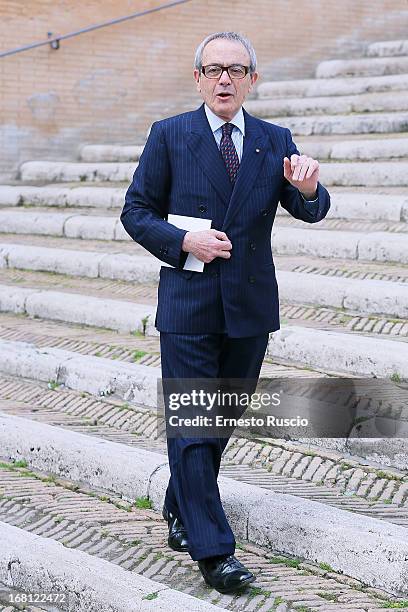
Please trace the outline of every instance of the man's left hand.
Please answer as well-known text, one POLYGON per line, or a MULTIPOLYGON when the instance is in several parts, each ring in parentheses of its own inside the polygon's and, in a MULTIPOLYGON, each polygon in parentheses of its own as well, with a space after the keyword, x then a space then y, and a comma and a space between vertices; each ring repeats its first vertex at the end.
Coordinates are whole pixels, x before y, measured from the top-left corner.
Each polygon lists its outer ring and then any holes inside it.
POLYGON ((317 185, 319 178, 319 161, 305 155, 301 155, 293 154, 289 160, 286 156, 284 159, 284 177, 295 187, 301 192, 306 199, 315 199, 317 196, 317 185))

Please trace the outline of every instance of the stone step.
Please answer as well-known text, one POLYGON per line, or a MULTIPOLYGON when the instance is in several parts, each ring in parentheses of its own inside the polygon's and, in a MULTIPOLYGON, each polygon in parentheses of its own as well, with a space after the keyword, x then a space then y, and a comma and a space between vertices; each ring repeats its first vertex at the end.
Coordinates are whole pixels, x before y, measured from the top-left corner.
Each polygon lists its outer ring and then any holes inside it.
MULTIPOLYGON (((0 235, 29 236, 41 236, 58 237, 76 240, 94 240, 110 242, 123 241, 129 242, 131 239, 122 225, 119 212, 109 212, 104 216, 98 215, 96 210, 92 209, 88 213, 80 209, 72 209, 68 212, 56 212, 52 209, 36 207, 34 211, 21 209, 6 209, 0 210, 0 235)), ((367 198, 357 196, 354 200, 354 206, 350 212, 360 216, 355 219, 351 216, 347 218, 349 202, 346 197, 337 199, 333 205, 333 216, 331 210, 325 220, 317 224, 310 224, 305 229, 305 223, 292 217, 282 207, 273 231, 278 232, 280 227, 292 226, 310 231, 337 230, 347 232, 380 232, 404 233, 408 231, 408 224, 405 220, 408 215, 408 198, 401 197, 391 202, 398 210, 385 206, 385 211, 381 210, 382 202, 387 202, 386 195, 376 195, 369 200, 372 204, 372 208, 377 210, 379 215, 397 217, 399 213, 403 220, 371 220, 375 215, 368 208, 367 198), (370 220, 366 219, 369 213, 370 220)))
POLYGON ((276 230, 282 227, 292 227, 302 229, 309 229, 310 231, 333 230, 341 231, 346 233, 353 232, 359 232, 370 233, 379 232, 396 234, 408 232, 408 223, 404 222, 375 221, 359 219, 332 218, 330 214, 321 223, 311 224, 305 227, 305 222, 294 218, 288 214, 280 217, 276 222, 276 230))
POLYGON ((327 79, 304 79, 277 81, 268 81, 260 84, 257 88, 257 95, 259 99, 278 98, 289 98, 331 96, 341 96, 354 95, 375 92, 402 91, 408 89, 408 74, 397 74, 399 75, 360 77, 338 77, 327 79))
MULTIPOLYGON (((15 215, 15 208, 24 207, 25 212, 29 208, 33 207, 37 210, 43 208, 47 215, 52 214, 54 208, 68 208, 70 213, 75 208, 79 214, 94 214, 98 208, 104 212, 111 209, 112 214, 119 216, 124 204, 126 189, 120 188, 83 187, 61 188, 57 186, 49 187, 0 186, 0 206, 5 210, 10 207, 15 215)), ((334 218, 366 219, 390 221, 408 221, 408 194, 399 193, 389 185, 382 193, 366 191, 360 192, 338 186, 330 188, 331 202, 329 217, 334 218)), ((335 157, 338 151, 341 156, 354 153, 363 156, 364 152, 359 149, 359 145, 353 143, 352 148, 347 149, 346 143, 339 143, 339 148, 331 144, 326 146, 318 143, 311 143, 301 149, 304 153, 312 156, 320 160, 326 155, 335 157)), ((286 210, 278 206, 277 215, 288 215, 286 210)), ((384 142, 385 148, 394 141, 384 142)), ((22 226, 18 224, 18 234, 21 230, 22 226)))
MULTIPOLYGON (((221 476, 219 482, 221 496, 226 513, 238 538, 308 559, 319 561, 373 586, 386 589, 394 594, 402 595, 408 593, 403 561, 408 549, 408 530, 400 526, 290 495, 277 493, 221 476)), ((0 417, 0 436, 4 455, 9 458, 20 457, 31 467, 75 481, 81 480, 93 487, 114 493, 129 501, 142 497, 148 497, 157 511, 161 507, 170 472, 164 455, 94 437, 3 413, 0 417)))
POLYGON ((343 278, 328 277, 278 270, 277 277, 280 297, 284 302, 294 304, 317 304, 347 311, 370 314, 386 313, 408 320, 408 287, 403 283, 393 283, 375 280, 355 280, 343 278))
POLYGON ((399 262, 404 264, 408 263, 408 246, 406 237, 403 233, 398 234, 383 232, 362 233, 356 232, 345 232, 333 230, 312 230, 281 226, 274 230, 272 238, 272 252, 281 255, 302 254, 317 257, 346 259, 346 260, 399 262))
MULTIPOLYGON (((390 339, 374 334, 362 335, 358 332, 324 329, 321 322, 312 323, 307 326, 283 325, 280 330, 271 334, 269 342, 268 355, 272 358, 284 359, 299 364, 306 364, 325 371, 330 363, 330 371, 347 372, 358 375, 408 378, 408 342, 406 337, 396 336, 390 339)), ((50 348, 50 364, 34 345, 2 340, 0 344, 0 367, 6 373, 15 374, 15 369, 39 360, 54 373, 57 366, 55 360, 62 360, 59 366, 67 370, 69 364, 76 368, 84 367, 81 378, 92 368, 96 371, 88 376, 92 379, 89 384, 97 384, 97 367, 104 375, 105 360, 82 363, 81 358, 77 358, 70 362, 72 355, 65 350, 50 348)), ((82 322, 89 325, 92 321, 97 324, 102 318, 93 316, 86 310, 85 298, 73 294, 66 298, 76 307, 73 315, 63 308, 58 300, 58 292, 55 293, 49 305, 47 316, 75 322, 82 322)), ((157 335, 152 316, 145 321, 150 309, 147 305, 142 305, 136 310, 147 313, 142 320, 126 322, 126 311, 120 321, 121 329, 126 329, 133 324, 132 330, 142 327, 145 336, 157 335)), ((119 327, 118 317, 107 313, 104 320, 114 329, 119 327)), ((10 287, 9 307, 6 312, 15 308, 16 293, 10 287)), ((41 307, 44 302, 44 294, 37 297, 39 311, 45 314, 41 307)), ((116 376, 124 376, 122 365, 116 376)), ((74 369, 73 380, 78 377, 78 370, 74 369)), ((91 304, 96 298, 92 298, 88 300, 91 304)), ((7 307, 7 294, 4 303, 7 307)), ((150 373, 143 370, 143 375, 150 373)), ((33 295, 33 309, 35 303, 33 295)))
MULTIPOLYGON (((114 331, 108 329, 35 318, 20 317, 10 314, 0 313, 0 339, 27 344, 34 344, 37 348, 46 350, 53 348, 84 356, 103 357, 110 360, 159 368, 161 363, 160 354, 160 343, 157 335, 149 336, 145 334, 114 331)), ((263 377, 282 376, 286 378, 319 378, 337 374, 332 372, 328 374, 317 369, 295 366, 280 359, 274 362, 266 355, 261 367, 263 377)))
MULTIPOLYGON (((75 293, 24 288, 11 285, 0 285, 0 311, 59 321, 94 326, 133 333, 142 333, 150 336, 159 335, 154 326, 155 310, 155 305, 141 304, 130 301, 110 299, 105 297, 101 298, 75 293)), ((385 294, 383 299, 391 304, 393 297, 388 298, 385 294)), ((395 310, 399 309, 396 303, 395 310)), ((382 281, 371 281, 377 283, 382 281)), ((402 306, 400 310, 405 310, 402 306)))
POLYGON ((97 182, 101 181, 114 182, 129 182, 132 178, 137 163, 133 162, 112 163, 108 162, 74 162, 32 161, 22 163, 19 169, 19 178, 24 181, 70 182, 76 181, 85 182, 97 182))
MULTIPOLYGON (((408 128, 408 113, 403 112, 385 113, 352 114, 348 115, 332 115, 320 116, 320 115, 301 117, 272 117, 266 118, 267 121, 290 129, 294 136, 299 135, 350 134, 385 133, 406 132, 408 128)), ((27 164, 36 162, 26 162, 27 164)))
POLYGON ((0 340, 0 371, 10 376, 46 382, 54 381, 71 389, 80 390, 96 396, 112 396, 122 400, 153 407, 157 406, 157 381, 160 376, 160 368, 137 363, 122 362, 107 358, 81 354, 73 351, 51 347, 37 347, 34 343, 0 340), (9 360, 5 357, 9 350, 9 360))
MULTIPOLYGON (((222 457, 221 471, 238 480, 245 480, 272 489, 289 490, 293 495, 331 504, 397 524, 406 525, 408 521, 408 481, 406 475, 408 455, 403 439, 388 438, 384 439, 340 438, 321 439, 309 438, 287 441, 274 437, 258 439, 236 429, 222 457)), ((9 414, 87 434, 131 446, 162 453, 167 453, 162 427, 158 424, 156 411, 144 406, 125 405, 108 397, 96 398, 55 385, 51 387, 34 381, 23 381, 7 377, 0 377, 0 411, 9 414)), ((284 380, 292 376, 289 370, 279 370, 275 364, 274 376, 284 380)), ((392 409, 398 408, 401 399, 397 398, 392 404, 392 409)), ((297 380, 306 378, 305 372, 298 373, 297 380)), ((314 379, 328 378, 315 373, 314 379)))
POLYGON ((403 74, 408 74, 408 55, 403 56, 377 57, 350 59, 327 60, 319 63, 314 74, 318 79, 340 77, 366 77, 403 74))
POLYGON ((112 161, 129 162, 138 161, 143 149, 143 145, 113 145, 106 144, 102 145, 83 145, 79 151, 79 156, 82 162, 108 162, 112 161))
MULTIPOLYGON (((69 275, 118 279, 145 283, 156 282, 161 265, 161 261, 145 251, 133 249, 132 241, 126 242, 127 252, 118 252, 115 243, 99 242, 100 250, 94 249, 91 241, 86 242, 89 247, 80 250, 77 241, 71 241, 70 248, 62 248, 64 239, 49 239, 50 247, 36 246, 32 236, 28 245, 25 236, 21 236, 21 244, 14 240, 18 236, 10 235, 14 242, 7 242, 4 238, 0 244, 0 268, 12 268, 53 272, 69 275)), ((303 229, 295 227, 289 222, 289 226, 280 225, 275 228, 272 235, 272 251, 274 255, 290 256, 299 255, 350 260, 383 262, 408 263, 408 248, 405 233, 390 233, 378 231, 369 233, 354 231, 349 232, 332 229, 303 229)))
POLYGON ((35 210, 19 209, 0 210, 0 227, 2 232, 14 234, 27 234, 55 236, 64 236, 68 238, 104 240, 113 241, 118 240, 122 241, 131 239, 120 220, 118 211, 109 214, 106 210, 104 216, 98 215, 98 211, 93 210, 87 211, 72 209, 66 212, 56 212, 52 210, 35 208, 35 210))
POLYGON ((361 186, 368 187, 393 185, 394 186, 402 186, 406 185, 406 179, 404 179, 404 175, 407 164, 406 162, 394 161, 366 162, 362 161, 358 163, 346 162, 336 162, 321 164, 321 177, 322 183, 328 186, 334 185, 351 186, 361 186))
POLYGON ((373 338, 373 337, 354 334, 340 333, 335 331, 312 328, 292 326, 286 326, 271 335, 268 346, 267 353, 271 358, 281 358, 296 363, 308 364, 313 367, 324 368, 324 364, 330 364, 330 368, 337 371, 342 371, 370 377, 382 377, 403 379, 408 378, 408 343, 373 338))
MULTIPOLYGON (((267 118, 268 122, 276 123, 290 129, 294 135, 301 135, 336 133, 340 134, 355 133, 406 131, 408 123, 408 115, 398 114, 377 113, 366 115, 334 116, 334 115, 322 117, 318 116, 267 118)), ((87 163, 34 161, 36 162, 25 162, 21 167, 20 176, 23 181, 85 181, 89 182, 108 181, 114 182, 131 181, 138 163, 104 162, 87 163)), ((344 159, 350 158, 364 159, 364 153, 367 157, 370 151, 381 153, 380 142, 359 144, 354 143, 320 144, 318 149, 312 144, 310 150, 318 151, 323 154, 323 159, 331 158, 331 150, 338 151, 333 158, 338 158, 340 154, 345 154, 344 159)), ((35 197, 36 193, 32 187, 22 188, 22 193, 10 186, 1 197, 2 202, 7 202, 12 197, 11 204, 21 205, 28 198, 35 197)), ((391 152, 389 157, 406 159, 406 142, 397 139, 387 144, 382 156, 387 160, 387 151, 391 152)), ((117 202, 119 192, 108 191, 104 196, 101 192, 101 202, 98 206, 112 206, 112 201, 117 202)), ((377 182, 373 181, 367 185, 404 185, 397 175, 387 180, 381 177, 377 182)), ((68 192, 64 189, 57 193, 58 205, 67 205, 68 192)), ((78 194, 84 198, 90 198, 89 187, 78 194)), ((47 189, 44 196, 48 199, 54 194, 47 189)), ((380 163, 386 165, 388 162, 375 162, 376 168, 380 163)), ((347 184, 365 185, 360 182, 352 183, 347 184)), ((76 192, 70 205, 74 205, 76 192)), ((307 145, 301 147, 306 150, 307 145)), ((344 172, 348 172, 347 165, 344 172)))
MULTIPOLYGON (((44 482, 46 475, 40 471, 18 467, 13 463, 3 463, 0 473, 0 482, 4 483, 5 499, 2 505, 3 516, 8 525, 36 535, 36 542, 43 538, 67 549, 73 555, 79 551, 93 558, 93 563, 101 563, 109 567, 114 563, 114 577, 119 571, 142 578, 159 582, 162 590, 165 585, 167 594, 174 588, 180 595, 180 609, 200 610, 205 608, 195 607, 195 598, 202 601, 202 607, 211 603, 220 608, 238 612, 255 606, 262 612, 273 609, 282 612, 304 605, 311 606, 316 610, 326 610, 327 597, 334 612, 358 612, 363 605, 370 612, 380 610, 384 604, 397 605, 401 600, 380 589, 374 588, 327 567, 275 552, 263 547, 251 545, 238 541, 236 556, 257 575, 256 583, 240 594, 222 595, 204 585, 195 563, 185 554, 172 552, 165 544, 167 527, 156 512, 130 505, 114 494, 103 495, 103 491, 56 477, 52 481, 44 482)), ((148 592, 139 610, 157 610, 164 590, 148 592)), ((100 611, 106 608, 87 606, 81 609, 100 611)), ((112 583, 112 577, 108 576, 104 589, 112 583)), ((137 610, 132 604, 120 610, 137 610)), ((110 609, 117 610, 115 603, 122 600, 118 597, 110 609)), ((38 612, 38 609, 26 608, 31 612, 38 612)))
MULTIPOLYGON (((89 290, 82 294, 80 288, 73 292, 57 291, 42 286, 24 287, 11 284, 0 284, 0 311, 10 312, 49 319, 100 326, 110 329, 145 332, 150 335, 155 333, 152 327, 155 315, 156 290, 152 287, 150 303, 137 303, 137 296, 121 300, 92 296, 89 290)), ((407 283, 384 280, 361 280, 346 278, 339 278, 278 269, 276 274, 279 287, 280 298, 286 304, 317 305, 341 310, 344 314, 348 313, 353 314, 386 315, 403 319, 408 317, 407 283)), ((133 258, 135 266, 140 266, 140 278, 143 274, 143 257, 141 263, 136 256, 133 258)))
MULTIPOLYGON (((37 270, 94 278, 119 279, 142 283, 157 282, 161 261, 149 254, 145 256, 120 253, 116 247, 109 252, 109 243, 102 243, 103 249, 99 251, 66 249, 62 248, 53 248, 20 244, 8 244, 4 242, 0 244, 0 268, 14 268, 32 270, 37 270)), ((133 247, 130 240, 129 247, 133 247)))
POLYGON ((344 96, 328 96, 308 97, 296 99, 290 98, 264 99, 250 100, 245 103, 245 107, 248 112, 260 118, 288 116, 329 115, 356 113, 383 112, 404 111, 408 110, 408 90, 399 92, 379 92, 359 94, 344 96))
MULTIPOLYGON (((96 187, 81 187, 69 188, 50 186, 41 187, 28 185, 15 186, 1 185, 0 205, 14 205, 35 204, 55 206, 89 206, 112 207, 122 205, 126 189, 106 187, 103 191, 99 190, 97 202, 93 203, 96 187)), ((306 140, 298 141, 298 145, 304 153, 314 156, 320 160, 329 159, 357 159, 361 160, 407 158, 408 154, 408 139, 403 137, 403 133, 396 133, 386 138, 375 138, 365 139, 358 135, 358 139, 342 141, 336 140, 328 140, 325 134, 322 134, 318 141, 310 141, 306 140)), ((248 111, 260 117, 278 116, 278 101, 252 100, 246 106, 248 111)), ((112 163, 121 163, 125 154, 120 153, 120 146, 114 146, 108 160, 112 163)), ((300 108, 299 113, 294 112, 283 113, 291 115, 306 115, 305 109, 300 108)), ((293 104, 305 104, 304 100, 294 100, 293 104)), ((96 153, 94 163, 104 162, 104 158, 98 161, 96 153)), ((133 159, 135 165, 138 158, 133 159)), ((331 108, 331 115, 335 111, 331 108)), ((51 180, 54 175, 51 171, 51 180)), ((404 101, 407 99, 404 93, 404 101)))
MULTIPOLYGON (((381 308, 403 312, 403 308, 394 297, 396 292, 390 287, 390 300, 371 299, 365 300, 358 291, 347 293, 343 303, 358 305, 361 311, 346 310, 319 304, 320 298, 314 303, 305 303, 312 295, 312 290, 305 295, 300 303, 296 301, 300 299, 296 293, 292 302, 285 299, 289 294, 285 295, 285 282, 280 282, 280 311, 282 323, 314 325, 340 331, 349 330, 362 333, 378 334, 382 336, 407 338, 408 334, 408 324, 405 318, 398 319, 395 314, 373 314, 369 308, 381 308), (367 308, 368 312, 360 312, 367 308)), ((20 309, 23 313, 27 311, 28 302, 19 303, 10 299, 10 288, 16 285, 31 291, 34 286, 37 290, 67 292, 76 295, 107 299, 124 299, 141 305, 155 306, 157 299, 157 284, 136 284, 131 282, 68 276, 29 271, 1 270, 0 277, 2 284, 7 286, 0 308, 14 312, 20 309)), ((362 288, 365 280, 384 281, 383 286, 387 283, 402 283, 405 288, 408 282, 408 269, 398 268, 388 270, 387 266, 352 264, 343 269, 335 260, 326 266, 316 265, 319 260, 307 259, 307 266, 303 257, 295 258, 277 258, 278 272, 278 280, 285 276, 285 271, 301 273, 311 279, 304 282, 309 287, 314 277, 321 288, 322 300, 329 299, 323 285, 324 279, 338 278, 341 282, 345 279, 359 281, 362 288)), ((110 324, 116 329, 121 320, 110 318, 110 324)), ((9 339, 27 339, 26 337, 12 336, 7 332, 5 337, 9 339)), ((143 311, 143 329, 146 322, 145 315, 149 310, 143 311)), ((51 321, 50 312, 47 308, 48 321, 51 321)), ((27 323, 33 324, 33 319, 28 319, 27 323)), ((86 312, 79 316, 87 317, 86 312)), ((139 322, 132 321, 135 327, 139 322)), ((45 346, 51 341, 47 338, 45 346)), ((93 318, 87 318, 91 323, 93 318)))
MULTIPOLYGON (((37 246, 34 238, 41 238, 30 235, 28 244, 26 236, 9 235, 10 242, 6 240, 8 235, 4 235, 0 247, 0 268, 12 268, 53 272, 75 276, 81 276, 117 279, 139 282, 155 282, 162 262, 141 248, 136 249, 130 240, 124 243, 119 252, 114 242, 99 242, 87 241, 81 251, 77 240, 71 240, 65 249, 65 239, 48 237, 47 242, 50 246, 37 246), (15 239, 20 237, 20 243, 15 239)), ((290 256, 301 255, 349 260, 387 262, 408 264, 408 249, 405 233, 342 231, 331 229, 304 229, 293 226, 288 218, 289 226, 277 225, 272 234, 272 251, 274 255, 290 256)))
MULTIPOLYGON (((139 334, 135 335, 122 332, 109 333, 107 329, 91 328, 49 322, 37 319, 32 320, 0 314, 0 337, 19 346, 35 346, 41 352, 56 349, 65 354, 87 358, 103 357, 106 365, 105 378, 107 374, 108 363, 117 363, 148 366, 157 370, 160 366, 159 338, 139 334)), ((5 401, 0 404, 0 410, 12 409, 13 415, 22 402, 36 402, 35 415, 29 418, 40 418, 38 411, 42 400, 46 408, 53 405, 56 389, 69 396, 65 403, 57 399, 58 410, 64 410, 63 406, 73 407, 72 414, 79 415, 75 407, 79 405, 78 400, 68 388, 74 384, 78 384, 79 403, 87 410, 81 412, 86 421, 87 431, 92 432, 88 417, 97 415, 93 408, 94 404, 100 404, 100 411, 107 416, 102 419, 103 424, 109 417, 116 424, 119 416, 127 431, 126 423, 131 421, 129 412, 123 413, 122 395, 110 383, 110 379, 104 379, 98 374, 99 387, 98 398, 91 402, 76 378, 77 370, 65 371, 56 366, 55 370, 43 371, 42 367, 24 371, 29 376, 43 372, 44 382, 37 383, 45 389, 37 389, 17 375, 11 385, 7 379, 0 383, 0 398, 5 396, 5 401), (117 397, 116 412, 107 411, 100 402, 113 401, 117 397), (61 376, 65 372, 67 378, 61 376)), ((309 450, 304 452, 308 455, 315 445, 347 453, 352 452, 377 464, 382 463, 406 470, 408 464, 408 458, 403 439, 352 439, 345 440, 327 438, 323 439, 308 439, 303 441, 309 450)), ((327 363, 323 369, 303 368, 282 359, 275 359, 272 363, 269 357, 265 357, 261 370, 261 377, 303 380, 312 378, 343 377, 351 375, 327 370, 327 363)), ((136 438, 126 438, 126 443, 141 443, 141 435, 149 431, 151 437, 157 429, 156 416, 152 415, 147 422, 136 417, 137 425, 136 438)), ((260 455, 264 456, 264 439, 259 448, 260 455)), ((227 460, 236 463, 234 456, 227 454, 227 460)), ((125 441, 115 434, 111 439, 115 441, 125 441)), ((152 450, 152 440, 143 447, 152 450)), ((98 425, 95 429, 96 435, 102 435, 98 425)), ((53 423, 61 423, 55 414, 53 423)), ((266 470, 270 465, 262 463, 266 470)), ((143 404, 143 394, 140 399, 143 404)))
POLYGON ((381 41, 373 43, 367 46, 366 55, 369 57, 391 57, 408 55, 408 40, 401 40, 381 41))
POLYGON ((49 537, 44 537, 31 533, 24 528, 20 528, 1 520, 0 525, 0 536, 2 543, 0 551, 0 578, 6 582, 9 589, 19 592, 38 593, 41 584, 41 593, 53 593, 48 601, 55 602, 57 609, 74 610, 125 612, 132 610, 145 610, 167 612, 177 612, 181 609, 193 610, 205 612, 215 612, 225 609, 199 599, 139 574, 126 570, 115 564, 64 544, 49 537))
MULTIPOLYGON (((335 162, 328 164, 321 164, 321 176, 322 182, 329 186, 332 185, 361 185, 365 187, 378 186, 406 186, 406 181, 404 180, 405 162, 404 158, 404 163, 383 161, 377 162, 343 163, 335 162), (368 169, 372 169, 372 171, 367 177, 367 182, 364 183, 368 169)), ((43 167, 41 171, 44 174, 33 176, 36 172, 35 168, 29 170, 32 180, 43 179, 46 175, 46 166, 50 165, 49 173, 47 175, 47 180, 58 180, 55 176, 52 167, 56 162, 25 162, 25 165, 42 163, 43 167)), ((122 180, 124 178, 116 179, 121 173, 127 171, 123 168, 124 164, 119 162, 113 162, 109 164, 111 169, 111 181, 122 180)), ((310 118, 299 118, 299 123, 293 132, 298 134, 297 129, 311 129, 315 130, 317 123, 311 126, 306 126, 305 122, 310 118)), ((79 180, 79 164, 70 164, 70 162, 66 162, 67 166, 71 165, 75 165, 77 180, 79 180)), ((135 168, 133 166, 131 172, 127 175, 130 182, 135 168)), ((98 170, 95 170, 95 181, 99 180, 98 170)), ((283 119, 285 124, 291 121, 290 117, 283 119)), ((73 174, 70 180, 75 180, 73 174)), ((355 115, 350 118, 355 120, 355 115)), ((24 175, 25 170, 22 170, 22 175, 24 175)), ((406 120, 408 126, 408 114, 406 120)), ((111 193, 108 196, 110 202, 111 193)))
POLYGON ((339 140, 332 142, 322 139, 318 142, 305 141, 296 143, 301 153, 311 156, 319 160, 353 160, 357 161, 388 160, 404 158, 408 158, 408 138, 367 139, 361 138, 350 140, 339 140))
POLYGON ((0 185, 0 206, 13 206, 17 207, 22 206, 28 207, 29 206, 65 207, 88 208, 115 209, 123 206, 126 188, 116 187, 101 187, 97 186, 81 187, 65 187, 52 185, 40 186, 10 185, 0 185))

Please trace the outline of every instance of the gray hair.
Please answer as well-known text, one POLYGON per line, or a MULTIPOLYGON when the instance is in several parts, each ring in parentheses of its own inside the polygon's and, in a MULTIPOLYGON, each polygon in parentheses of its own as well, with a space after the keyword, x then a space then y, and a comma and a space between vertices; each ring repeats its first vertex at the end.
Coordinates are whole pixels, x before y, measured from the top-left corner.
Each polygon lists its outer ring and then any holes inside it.
POLYGON ((204 49, 210 41, 218 39, 224 39, 239 42, 245 47, 248 52, 250 59, 250 73, 252 74, 256 71, 257 61, 255 51, 251 42, 247 38, 236 32, 218 32, 210 35, 205 38, 198 47, 195 54, 194 67, 200 71, 202 68, 202 58, 204 49))

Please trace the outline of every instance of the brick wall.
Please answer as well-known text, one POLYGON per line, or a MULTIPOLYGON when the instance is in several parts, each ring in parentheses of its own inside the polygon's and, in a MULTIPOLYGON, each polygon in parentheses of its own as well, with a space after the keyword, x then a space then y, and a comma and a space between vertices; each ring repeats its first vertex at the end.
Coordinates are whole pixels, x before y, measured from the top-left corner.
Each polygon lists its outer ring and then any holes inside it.
MULTIPOLYGON (((56 52, 48 46, 0 59, 0 178, 12 177, 21 162, 30 159, 75 159, 79 143, 87 142, 141 142, 151 121, 196 107, 200 102, 192 77, 192 65, 195 48, 208 33, 224 29, 240 31, 252 40, 256 48, 262 80, 312 77, 317 63, 324 59, 357 55, 371 41, 407 37, 408 7, 406 0, 341 0, 222 0, 193 0, 186 4, 64 41, 56 52)), ((0 0, 0 51, 46 38, 48 30, 57 35, 161 4, 167 0, 83 0, 79 3, 62 0, 0 0)))

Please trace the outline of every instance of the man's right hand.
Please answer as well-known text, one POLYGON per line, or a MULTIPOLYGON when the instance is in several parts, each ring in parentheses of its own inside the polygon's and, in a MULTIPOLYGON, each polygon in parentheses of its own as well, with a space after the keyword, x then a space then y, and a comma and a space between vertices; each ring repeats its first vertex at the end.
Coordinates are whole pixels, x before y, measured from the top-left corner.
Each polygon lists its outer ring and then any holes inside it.
POLYGON ((217 257, 221 257, 227 259, 231 257, 232 244, 225 233, 215 229, 206 230, 186 233, 182 245, 182 251, 192 253, 196 258, 205 263, 209 263, 217 257))

